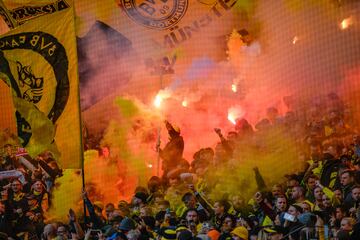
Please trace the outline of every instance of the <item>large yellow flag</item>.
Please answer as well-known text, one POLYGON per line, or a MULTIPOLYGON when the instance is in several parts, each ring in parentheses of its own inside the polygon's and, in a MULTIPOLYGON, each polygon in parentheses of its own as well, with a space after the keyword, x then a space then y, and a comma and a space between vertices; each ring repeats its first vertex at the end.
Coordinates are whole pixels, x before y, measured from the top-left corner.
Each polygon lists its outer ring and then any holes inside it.
MULTIPOLYGON (((94 0, 90 2, 86 0, 79 0, 77 10, 80 19, 88 19, 90 9, 95 19, 105 23, 115 29, 131 41, 132 47, 143 61, 146 66, 154 62, 161 65, 174 65, 175 68, 180 68, 182 60, 185 64, 191 63, 191 59, 198 57, 209 57, 217 60, 225 56, 224 51, 226 35, 231 33, 235 29, 239 30, 244 28, 250 9, 254 6, 243 6, 242 2, 247 2, 250 0, 94 0), (92 4, 92 8, 88 9, 88 4, 92 4)), ((85 32, 79 26, 78 32, 85 32)))
POLYGON ((14 97, 14 105, 17 111, 16 115, 18 134, 22 144, 33 157, 45 150, 49 150, 57 154, 56 145, 60 155, 58 159, 61 168, 81 168, 81 141, 78 80, 76 42, 75 35, 74 12, 72 7, 60 11, 34 18, 24 22, 19 26, 0 37, 0 77, 6 84, 0 85, 10 87, 14 97))

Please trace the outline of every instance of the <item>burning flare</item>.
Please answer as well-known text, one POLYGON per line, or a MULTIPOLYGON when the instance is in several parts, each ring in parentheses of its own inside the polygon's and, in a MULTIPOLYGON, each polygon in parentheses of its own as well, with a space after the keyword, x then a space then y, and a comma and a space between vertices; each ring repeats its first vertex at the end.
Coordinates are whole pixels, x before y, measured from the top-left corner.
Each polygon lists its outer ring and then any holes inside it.
POLYGON ((154 103, 154 105, 156 108, 160 108, 161 104, 161 103, 163 100, 163 98, 158 94, 155 98, 154 103))
POLYGON ((231 123, 235 125, 236 123, 236 119, 233 113, 229 112, 228 115, 228 119, 231 123))
POLYGON ((353 24, 353 20, 352 17, 348 17, 348 18, 343 19, 341 23, 340 24, 340 28, 343 30, 347 29, 349 26, 353 24))
POLYGON ((167 88, 165 89, 163 89, 158 92, 153 103, 156 108, 160 108, 162 103, 165 99, 167 99, 171 97, 172 93, 171 89, 167 88))
POLYGON ((182 101, 182 106, 185 107, 189 106, 188 105, 188 102, 185 100, 182 101))
POLYGON ((236 84, 232 84, 231 88, 234 93, 238 92, 237 91, 237 85, 236 84))
POLYGON ((294 36, 292 43, 295 44, 297 44, 295 43, 299 40, 298 36, 294 36))
POLYGON ((233 106, 235 107, 230 107, 228 110, 228 119, 231 123, 235 125, 236 124, 236 120, 242 118, 245 114, 245 112, 241 106, 233 106))

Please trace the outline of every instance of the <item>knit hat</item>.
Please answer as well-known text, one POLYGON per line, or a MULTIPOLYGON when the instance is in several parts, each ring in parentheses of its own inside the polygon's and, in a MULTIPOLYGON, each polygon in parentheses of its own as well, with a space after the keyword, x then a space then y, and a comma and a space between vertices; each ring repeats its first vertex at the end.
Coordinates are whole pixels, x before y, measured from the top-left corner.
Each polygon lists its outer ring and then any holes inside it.
POLYGON ((127 231, 134 229, 135 229, 135 224, 133 220, 127 217, 125 217, 121 222, 119 228, 120 230, 127 231))
POLYGON ((217 240, 219 238, 220 234, 217 230, 213 229, 209 231, 208 231, 207 235, 212 239, 210 240, 217 240))
POLYGON ((185 231, 181 231, 178 237, 179 240, 191 240, 193 239, 192 232, 191 232, 188 230, 183 230, 185 231))
POLYGON ((146 193, 142 192, 136 192, 135 195, 135 197, 141 200, 142 200, 143 203, 146 203, 148 197, 146 193))
POLYGON ((248 231, 245 227, 241 226, 237 227, 230 233, 233 234, 245 240, 248 239, 248 231))
POLYGON ((160 229, 159 234, 161 237, 162 235, 161 240, 175 240, 176 238, 176 230, 171 228, 165 227, 167 228, 164 228, 160 229))

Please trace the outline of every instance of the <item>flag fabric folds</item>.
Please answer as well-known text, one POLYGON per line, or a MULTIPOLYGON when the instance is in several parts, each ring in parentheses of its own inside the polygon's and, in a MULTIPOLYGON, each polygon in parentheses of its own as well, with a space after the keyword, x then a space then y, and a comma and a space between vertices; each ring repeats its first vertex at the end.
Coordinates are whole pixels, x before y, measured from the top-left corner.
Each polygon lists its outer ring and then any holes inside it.
MULTIPOLYGON (((41 3, 48 2, 48 8, 40 7, 35 11, 30 11, 29 8, 19 6, 15 9, 23 9, 29 12, 38 13, 39 16, 28 17, 27 19, 18 19, 14 14, 14 9, 9 11, 13 17, 20 25, 0 37, 0 77, 6 84, 0 85, 11 88, 14 105, 16 109, 16 119, 19 139, 31 156, 35 156, 46 150, 53 152, 62 168, 80 168, 82 157, 79 100, 79 88, 74 16, 74 12, 71 1, 65 0, 52 2, 56 4, 51 6, 50 1, 36 1, 41 3), (68 6, 60 11, 53 11, 48 14, 42 13, 41 11, 57 9, 50 7, 62 2, 68 6)), ((32 6, 31 1, 26 3, 32 6)))
MULTIPOLYGON (((209 47, 215 45, 224 44, 226 35, 234 29, 240 29, 244 27, 244 23, 249 12, 250 6, 236 14, 233 13, 239 8, 245 8, 241 4, 241 0, 212 0, 196 1, 184 0, 164 1, 107 0, 96 0, 91 2, 94 4, 96 19, 112 27, 122 34, 131 41, 133 47, 146 67, 151 68, 157 68, 157 65, 164 65, 175 69, 182 61, 186 63, 189 59, 206 56, 216 59, 224 58, 223 52, 209 47)), ((79 2, 88 2, 85 0, 79 0, 79 2)), ((85 13, 82 18, 86 18, 85 13)), ((81 18, 82 13, 79 12, 81 18)))

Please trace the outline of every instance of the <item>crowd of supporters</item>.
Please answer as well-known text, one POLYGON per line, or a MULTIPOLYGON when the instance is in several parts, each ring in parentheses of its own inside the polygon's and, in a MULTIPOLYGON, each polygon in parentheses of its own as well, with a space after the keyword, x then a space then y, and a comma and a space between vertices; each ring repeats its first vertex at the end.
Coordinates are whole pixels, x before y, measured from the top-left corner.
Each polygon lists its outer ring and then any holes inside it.
MULTIPOLYGON (((8 143, 3 146, 3 153, 0 159, 0 183, 1 189, 0 214, 0 232, 2 237, 8 237, 24 239, 31 237, 36 237, 41 235, 44 227, 45 213, 48 211, 51 204, 51 197, 49 193, 52 191, 56 178, 62 175, 62 171, 59 168, 55 160, 50 153, 45 153, 40 155, 34 159, 27 155, 23 148, 18 148, 13 145, 8 143)), ((15 140, 15 137, 10 134, 7 139, 15 140)))
MULTIPOLYGON (((355 115, 350 105, 346 105, 335 93, 313 99, 308 105, 297 105, 288 99, 283 99, 290 110, 281 116, 276 108, 267 108, 267 116, 253 127, 244 119, 238 119, 234 130, 225 136, 220 129, 214 129, 219 138, 219 142, 215 148, 203 148, 196 152, 190 165, 183 157, 184 143, 180 129, 165 121, 169 135, 169 141, 164 148, 157 147, 162 161, 163 177, 154 176, 149 179, 146 187, 140 186, 136 188, 131 202, 124 201, 103 203, 95 200, 84 189, 82 195, 88 215, 84 217, 70 209, 67 222, 49 222, 46 218, 46 212, 51 204, 51 190, 54 182, 61 173, 52 157, 45 154, 36 159, 30 159, 20 154, 15 155, 11 145, 4 145, 4 153, 1 159, 1 171, 7 173, 1 176, 2 198, 0 206, 0 238, 27 239, 31 238, 52 239, 118 240, 125 239, 209 239, 213 240, 234 239, 238 240, 257 239, 322 239, 360 239, 360 160, 360 138, 355 115), (288 173, 283 181, 268 187, 258 168, 254 168, 253 177, 257 184, 257 189, 250 198, 245 198, 241 190, 213 198, 208 193, 214 186, 213 181, 207 181, 207 173, 215 171, 220 166, 226 166, 235 156, 239 150, 239 142, 246 142, 262 149, 267 147, 258 144, 265 132, 275 128, 291 136, 298 145, 298 154, 303 159, 304 171, 288 173)), ((284 164, 292 159, 285 159, 280 164, 284 164)), ((230 172, 232 164, 228 164, 230 172)))

